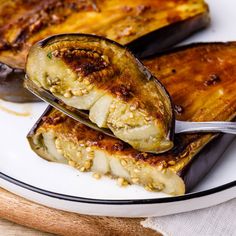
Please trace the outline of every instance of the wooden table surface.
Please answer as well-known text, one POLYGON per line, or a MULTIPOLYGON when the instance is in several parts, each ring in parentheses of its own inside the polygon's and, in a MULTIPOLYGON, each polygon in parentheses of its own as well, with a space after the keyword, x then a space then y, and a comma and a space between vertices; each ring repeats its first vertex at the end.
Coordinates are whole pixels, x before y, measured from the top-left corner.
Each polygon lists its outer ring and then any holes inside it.
POLYGON ((56 234, 52 234, 43 232, 33 229, 23 226, 20 225, 9 221, 8 220, 0 219, 0 235, 7 236, 17 236, 15 235, 24 236, 52 236, 56 234))
POLYGON ((46 236, 55 234, 59 235, 74 236, 124 236, 160 236, 160 234, 148 228, 144 228, 140 223, 144 218, 123 218, 101 217, 83 215, 61 211, 43 206, 27 200, 0 188, 0 235, 7 236, 16 236, 35 235, 46 236), (27 228, 19 225, 30 227, 31 228, 27 228), (32 228, 36 229, 38 230, 33 230, 32 228))

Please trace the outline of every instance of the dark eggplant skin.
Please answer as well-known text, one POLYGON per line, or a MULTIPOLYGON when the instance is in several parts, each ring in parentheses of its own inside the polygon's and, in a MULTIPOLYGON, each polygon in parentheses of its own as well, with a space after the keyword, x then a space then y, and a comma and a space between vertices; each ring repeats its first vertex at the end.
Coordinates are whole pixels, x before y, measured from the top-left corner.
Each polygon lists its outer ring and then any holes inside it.
POLYGON ((138 58, 143 59, 154 55, 162 52, 166 50, 172 46, 180 42, 193 34, 209 25, 210 20, 209 17, 209 13, 204 13, 199 15, 183 21, 174 23, 170 26, 167 26, 156 31, 149 33, 149 34, 139 38, 126 45, 138 58))
POLYGON ((186 188, 186 192, 190 192, 196 185, 204 179, 204 178, 214 166, 216 163, 222 156, 226 150, 233 141, 235 139, 235 135, 225 134, 224 135, 220 134, 220 135, 207 144, 195 157, 179 174, 183 179, 185 183, 186 188))
MULTIPOLYGON (((52 34, 72 32, 93 33, 107 37, 127 46, 137 57, 142 58, 160 52, 184 39, 190 35, 208 26, 210 21, 208 7, 202 0, 198 0, 191 11, 182 10, 179 12, 175 10, 175 7, 168 9, 167 20, 167 26, 158 26, 159 20, 154 19, 156 15, 155 11, 164 7, 166 1, 154 1, 140 0, 136 2, 131 0, 124 3, 113 1, 85 1, 82 3, 74 1, 60 1, 52 0, 48 2, 44 0, 36 4, 35 1, 21 2, 16 1, 14 4, 6 5, 7 10, 6 13, 0 16, 6 24, 3 28, 0 24, 0 34, 2 38, 0 41, 0 62, 13 68, 12 72, 12 77, 16 77, 14 68, 24 69, 25 61, 30 46, 34 43, 52 34), (112 22, 111 27, 103 26, 94 29, 84 28, 84 24, 81 24, 79 19, 76 24, 72 26, 66 22, 66 18, 75 17, 81 18, 88 17, 89 23, 92 16, 86 13, 91 11, 98 15, 105 14, 107 19, 110 18, 106 15, 107 8, 114 7, 115 11, 119 11, 120 16, 117 20, 117 25, 112 22), (15 12, 15 9, 21 9, 23 15, 17 19, 11 18, 11 11, 15 12), (133 26, 131 32, 124 30, 124 35, 120 37, 123 31, 118 27, 123 27, 129 23, 129 19, 132 19, 129 25, 133 26), (150 19, 154 21, 152 25, 156 24, 156 30, 150 29, 150 19), (146 33, 140 30, 145 25, 146 33), (42 15, 40 12, 46 12, 42 15), (29 7, 32 11, 28 11, 29 7), (6 38, 10 35, 9 39, 6 38)), ((4 92, 0 94, 0 98, 14 102, 33 102, 38 100, 22 87, 23 82, 20 76, 18 80, 4 79, 0 76, 0 84, 3 88, 4 92)), ((191 7, 193 3, 187 0, 182 1, 172 1, 174 6, 183 5, 191 7)))

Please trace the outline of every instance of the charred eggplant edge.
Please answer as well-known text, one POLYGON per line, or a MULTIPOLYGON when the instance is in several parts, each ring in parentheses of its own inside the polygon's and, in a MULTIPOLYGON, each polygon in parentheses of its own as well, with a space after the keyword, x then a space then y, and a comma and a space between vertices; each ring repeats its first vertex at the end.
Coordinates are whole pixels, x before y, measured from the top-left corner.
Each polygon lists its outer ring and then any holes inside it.
POLYGON ((200 30, 207 27, 210 23, 209 11, 197 15, 185 20, 178 22, 172 24, 159 29, 160 30, 153 31, 141 37, 134 40, 126 45, 138 58, 143 59, 164 51, 170 47, 180 42, 200 30), (139 49, 142 48, 142 50, 139 49))

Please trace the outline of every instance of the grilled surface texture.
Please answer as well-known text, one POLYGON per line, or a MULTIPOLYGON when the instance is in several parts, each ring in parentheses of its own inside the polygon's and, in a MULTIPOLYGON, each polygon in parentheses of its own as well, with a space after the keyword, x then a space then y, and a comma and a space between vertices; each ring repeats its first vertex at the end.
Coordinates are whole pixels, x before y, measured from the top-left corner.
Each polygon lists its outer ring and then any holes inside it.
POLYGON ((167 52, 162 55, 143 60, 144 65, 158 78, 167 89, 171 96, 175 105, 176 119, 180 120, 199 121, 222 121, 231 120, 235 117, 236 103, 236 59, 236 42, 229 42, 227 43, 205 43, 195 44, 183 47, 167 52))
POLYGON ((173 147, 172 137, 171 133, 173 121, 172 107, 170 99, 165 89, 127 49, 120 45, 112 41, 96 36, 80 34, 68 34, 53 36, 34 45, 31 49, 28 56, 26 67, 26 72, 29 79, 39 86, 49 91, 71 108, 89 110, 89 118, 100 127, 108 128, 119 138, 141 151, 156 152, 163 152, 173 147))
POLYGON ((7 0, 5 1, 0 1, 0 62, 13 69, 6 79, 4 72, 0 71, 0 85, 4 93, 0 93, 0 98, 5 100, 17 102, 32 102, 37 99, 23 87, 23 77, 16 73, 20 69, 24 70, 26 58, 30 47, 36 42, 51 35, 56 34, 76 32, 81 33, 91 33, 107 37, 120 43, 128 46, 137 56, 142 57, 152 54, 177 43, 196 31, 208 26, 209 20, 208 8, 203 0, 170 0, 166 1, 158 0, 153 1, 149 0, 130 0, 123 2, 116 0, 45 0, 38 1, 34 0, 23 1, 21 0, 7 0), (19 78, 13 80, 9 77, 19 78))
MULTIPOLYGON (((1 1, 0 10, 0 33, 1 37, 0 44, 0 61, 17 68, 24 68, 26 56, 31 45, 40 40, 53 34, 77 32, 82 33, 91 33, 103 36, 116 41, 122 44, 127 44, 149 33, 171 24, 195 17, 206 18, 203 22, 199 21, 192 31, 196 30, 207 25, 208 21, 208 8, 204 1, 183 0, 173 1, 129 0, 122 3, 118 0, 100 0, 96 1, 90 0, 47 0, 37 1, 33 0, 27 1, 18 0, 14 1, 1 1)), ((192 30, 185 28, 186 32, 192 30)))
MULTIPOLYGON (((86 127, 54 110, 48 110, 32 129, 28 136, 32 149, 42 157, 48 160, 66 162, 82 171, 92 171, 98 174, 111 174, 121 183, 125 185, 127 183, 144 185, 147 190, 162 191, 169 194, 178 195, 190 190, 209 172, 211 168, 220 157, 224 150, 232 139, 225 136, 220 137, 216 134, 183 134, 175 135, 175 147, 170 151, 159 155, 136 151, 123 142, 103 135, 86 127)), ((236 64, 235 60, 236 50, 236 43, 211 43, 192 45, 180 48, 168 53, 144 61, 145 65, 161 80, 171 94, 175 107, 175 113, 178 120, 209 121, 218 120, 225 121, 234 119, 236 115, 236 64)))
POLYGON ((182 179, 172 171, 166 168, 166 162, 161 158, 148 158, 150 154, 143 153, 139 152, 132 148, 127 144, 117 139, 106 136, 68 117, 53 108, 45 113, 38 127, 29 134, 28 138, 31 145, 32 149, 42 157, 48 160, 58 162, 67 163, 83 172, 86 171, 93 171, 97 176, 104 175, 110 175, 118 180, 121 185, 127 185, 129 181, 131 183, 144 185, 147 190, 163 191, 170 194, 177 195, 184 193, 184 185, 182 179))

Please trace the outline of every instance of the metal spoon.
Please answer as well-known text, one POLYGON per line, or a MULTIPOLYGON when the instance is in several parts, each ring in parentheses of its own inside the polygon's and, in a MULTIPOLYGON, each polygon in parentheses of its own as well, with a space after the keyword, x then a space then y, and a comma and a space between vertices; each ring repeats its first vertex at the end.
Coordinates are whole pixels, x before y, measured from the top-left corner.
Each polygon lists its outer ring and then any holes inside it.
MULTIPOLYGON (((38 97, 58 110, 59 110, 70 117, 89 127, 112 137, 115 137, 113 133, 108 129, 99 127, 94 123, 90 121, 87 113, 83 111, 76 109, 72 111, 66 107, 60 104, 56 98, 52 94, 48 92, 44 89, 36 86, 31 80, 26 77, 24 83, 25 87, 31 92, 38 97)), ((183 121, 175 120, 175 133, 183 133, 206 132, 220 132, 225 133, 236 134, 236 122, 224 122, 220 121, 204 122, 197 122, 183 121)))

